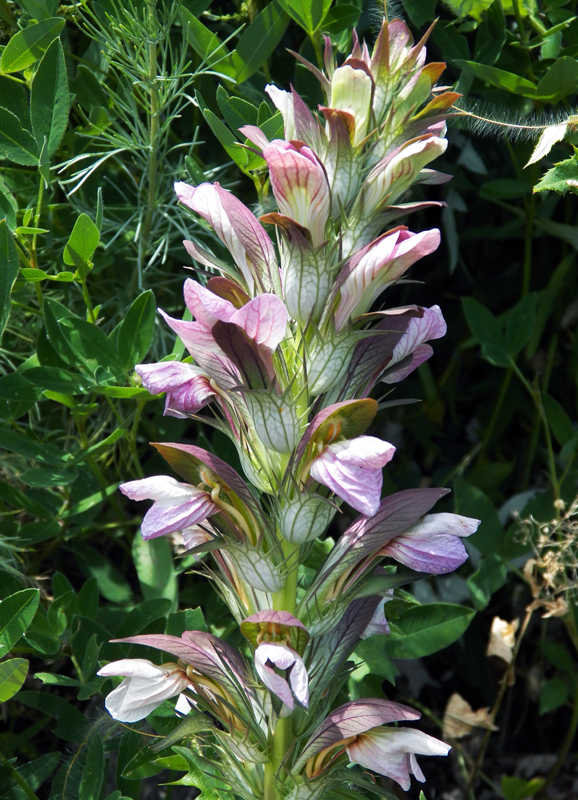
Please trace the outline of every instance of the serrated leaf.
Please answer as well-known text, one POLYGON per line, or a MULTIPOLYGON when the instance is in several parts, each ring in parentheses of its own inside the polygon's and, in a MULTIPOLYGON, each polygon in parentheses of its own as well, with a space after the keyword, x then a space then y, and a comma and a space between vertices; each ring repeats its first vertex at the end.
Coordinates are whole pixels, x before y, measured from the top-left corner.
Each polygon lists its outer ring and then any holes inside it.
POLYGON ((7 701, 17 693, 21 687, 27 675, 29 667, 29 662, 21 658, 13 658, 0 663, 0 703, 7 701))
POLYGON ((554 167, 547 171, 540 181, 534 188, 534 192, 547 191, 554 191, 562 195, 571 192, 578 195, 578 153, 570 158, 560 162, 556 163, 554 167))
POLYGON ((36 62, 43 54, 55 38, 59 36, 65 24, 65 19, 57 17, 52 17, 31 25, 15 34, 10 40, 4 49, 0 62, 0 70, 5 73, 11 73, 24 70, 36 62))
POLYGON ((68 123, 69 103, 68 80, 61 40, 57 38, 47 49, 40 63, 33 79, 31 88, 30 113, 33 131, 39 146, 45 141, 45 154, 48 160, 56 150, 62 139, 68 123))

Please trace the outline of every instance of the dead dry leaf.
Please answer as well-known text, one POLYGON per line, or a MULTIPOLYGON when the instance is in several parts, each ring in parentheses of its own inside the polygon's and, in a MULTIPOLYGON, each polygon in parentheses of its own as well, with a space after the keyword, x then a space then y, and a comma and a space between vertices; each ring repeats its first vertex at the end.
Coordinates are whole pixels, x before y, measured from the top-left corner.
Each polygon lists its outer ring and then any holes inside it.
POLYGON ((482 708, 474 711, 467 701, 458 693, 452 694, 446 707, 443 719, 443 738, 450 738, 457 739, 462 738, 470 734, 475 727, 479 727, 494 730, 498 729, 491 721, 488 707, 482 708))
POLYGON ((510 623, 497 617, 494 617, 491 628, 490 637, 486 653, 489 656, 496 656, 509 664, 512 662, 513 654, 513 650, 515 643, 515 635, 519 625, 519 619, 514 620, 510 623))

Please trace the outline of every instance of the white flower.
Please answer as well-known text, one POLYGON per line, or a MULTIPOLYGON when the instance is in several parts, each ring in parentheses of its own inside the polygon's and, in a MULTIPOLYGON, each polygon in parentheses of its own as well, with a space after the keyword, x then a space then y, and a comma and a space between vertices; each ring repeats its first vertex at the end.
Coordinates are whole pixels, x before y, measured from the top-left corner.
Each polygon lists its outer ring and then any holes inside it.
MULTIPOLYGON (((123 659, 111 663, 102 668, 97 674, 102 677, 125 676, 125 680, 106 697, 105 706, 114 719, 123 722, 135 722, 145 718, 168 698, 178 695, 188 686, 190 682, 184 669, 175 663, 168 663, 158 666, 145 659, 123 659)), ((179 710, 185 707, 181 704, 179 710)))
POLYGON ((303 661, 298 653, 285 645, 273 643, 261 643, 255 651, 255 664, 257 672, 262 681, 269 690, 281 699, 289 712, 294 708, 294 696, 304 707, 308 707, 308 675, 303 661), (268 662, 282 670, 292 669, 289 677, 290 687, 286 679, 277 674, 271 666, 267 666, 268 662))

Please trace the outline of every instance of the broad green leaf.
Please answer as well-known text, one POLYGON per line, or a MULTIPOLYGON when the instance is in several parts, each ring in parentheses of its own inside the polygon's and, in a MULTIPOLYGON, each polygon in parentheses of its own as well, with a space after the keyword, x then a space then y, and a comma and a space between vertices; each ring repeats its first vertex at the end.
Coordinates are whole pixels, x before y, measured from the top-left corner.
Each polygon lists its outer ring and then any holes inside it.
POLYGON ((21 122, 15 115, 3 108, 0 108, 0 154, 4 153, 6 158, 18 164, 26 166, 36 166, 39 161, 40 149, 31 133, 23 128, 21 122))
POLYGON ((45 152, 48 159, 53 155, 62 139, 68 123, 69 103, 68 81, 62 45, 58 37, 47 49, 33 78, 31 89, 30 112, 33 132, 40 148, 46 140, 45 152))
POLYGON ((352 675, 352 679, 358 683, 363 681, 370 674, 376 675, 387 680, 393 685, 395 685, 395 679, 399 672, 388 656, 387 647, 387 637, 380 635, 374 635, 358 643, 351 657, 358 665, 352 675))
POLYGON ((313 35, 322 25, 331 5, 331 0, 276 0, 279 4, 309 35, 313 35))
POLYGON ((515 357, 528 342, 532 332, 535 322, 536 314, 537 296, 534 291, 522 299, 513 310, 508 319, 506 334, 506 344, 509 355, 515 357))
POLYGON ((49 297, 45 297, 43 305, 43 313, 47 336, 51 346, 59 358, 63 361, 72 366, 84 366, 84 362, 72 347, 68 336, 65 336, 59 325, 60 320, 67 318, 76 318, 75 314, 65 306, 57 301, 49 297))
POLYGON ((89 720, 84 717, 80 711, 61 697, 57 696, 53 691, 24 691, 19 694, 19 702, 28 707, 33 708, 56 719, 58 723, 53 732, 59 738, 77 745, 84 739, 86 730, 91 724, 89 720))
POLYGON ((578 77, 578 63, 575 58, 564 56, 556 61, 541 80, 536 89, 536 98, 555 104, 574 91, 578 77))
POLYGON ((105 776, 104 763, 105 763, 103 741, 99 735, 94 735, 91 738, 81 779, 79 797, 83 800, 99 800, 103 781, 105 776))
POLYGON ((29 381, 23 375, 16 373, 12 373, 7 375, 0 377, 0 399, 16 402, 36 402, 41 396, 41 392, 39 388, 29 381))
POLYGON ((132 549, 133 560, 136 568, 142 593, 146 600, 161 598, 169 599, 176 606, 177 585, 171 548, 166 538, 161 537, 145 541, 140 534, 136 534, 133 540, 132 549))
POLYGON ((32 17, 39 21, 53 16, 58 11, 59 0, 18 0, 19 5, 32 17))
POLYGON ((92 256, 98 245, 100 239, 100 235, 97 227, 87 214, 82 213, 76 221, 64 251, 63 259, 66 264, 81 270, 89 264, 92 256))
POLYGON ((43 54, 55 38, 59 36, 65 24, 64 18, 52 17, 31 25, 15 34, 10 40, 2 53, 0 64, 0 70, 5 73, 10 73, 24 70, 36 62, 43 54))
POLYGON ((95 619, 98 611, 98 585, 95 578, 89 578, 83 585, 78 593, 77 600, 77 614, 90 619, 95 619))
POLYGON ((204 800, 223 800, 225 794, 220 794, 223 790, 228 793, 226 785, 213 778, 203 763, 190 748, 177 746, 173 746, 172 750, 187 762, 189 773, 179 780, 174 782, 174 785, 182 785, 193 786, 199 789, 204 800))
POLYGON ((30 469, 20 474, 20 480, 29 486, 40 486, 45 487, 62 486, 70 484, 77 478, 78 474, 75 470, 59 469, 52 467, 46 468, 30 469))
POLYGON ((570 675, 574 674, 576 667, 574 660, 568 649, 561 643, 544 640, 539 642, 540 650, 557 669, 570 675))
POLYGON ((572 440, 576 435, 571 419, 560 403, 550 395, 544 393, 542 396, 542 401, 548 424, 559 444, 563 446, 572 440))
POLYGON ((501 781, 501 789, 504 800, 529 800, 537 795, 545 784, 545 778, 534 778, 528 781, 520 777, 503 775, 501 781))
POLYGON ((501 0, 494 0, 487 11, 478 27, 476 37, 475 57, 474 61, 489 65, 494 64, 500 56, 507 38, 504 11, 503 10, 501 0))
POLYGON ((440 50, 444 55, 444 59, 451 64, 456 64, 458 60, 469 60, 470 56, 469 46, 467 38, 456 30, 453 24, 439 20, 433 31, 432 38, 440 50))
POLYGON ((444 0, 444 4, 448 6, 457 17, 462 18, 467 16, 471 16, 479 20, 481 16, 492 4, 493 0, 444 0))
POLYGON ((232 79, 236 77, 236 66, 234 58, 230 53, 226 45, 198 19, 187 8, 180 8, 180 14, 184 29, 187 31, 189 42, 198 55, 217 72, 232 79))
POLYGON ((115 638, 119 638, 139 634, 151 623, 165 618, 171 609, 171 600, 164 598, 145 600, 137 605, 133 610, 124 616, 118 628, 115 629, 115 638))
POLYGON ((209 631, 208 630, 201 608, 193 608, 169 614, 166 629, 166 633, 171 635, 180 636, 187 630, 209 631))
POLYGON ((572 157, 563 161, 556 163, 554 167, 547 171, 540 181, 534 188, 534 192, 547 191, 554 191, 563 195, 570 192, 578 195, 578 154, 575 153, 572 157))
POLYGON ((468 580, 468 587, 470 591, 475 608, 480 611, 487 607, 493 594, 504 585, 507 574, 507 567, 499 556, 494 555, 483 559, 482 560, 478 569, 468 580))
POLYGON ((411 659, 424 657, 445 648, 457 640, 468 627, 475 614, 474 610, 462 606, 445 603, 435 603, 427 605, 414 606, 391 625, 391 633, 387 641, 387 655, 391 658, 411 659))
POLYGON ((96 579, 100 594, 109 601, 120 604, 130 602, 132 598, 132 591, 126 579, 104 554, 81 542, 75 542, 74 551, 79 558, 80 564, 86 574, 96 579))
POLYGON ((29 662, 21 658, 15 658, 4 661, 0 663, 0 703, 6 702, 18 692, 22 685, 27 675, 29 667, 29 662))
POLYGON ((0 338, 9 319, 11 307, 11 291, 18 274, 18 270, 19 264, 17 250, 5 219, 0 222, 0 338))
POLYGON ((79 318, 66 317, 60 320, 59 326, 64 337, 68 339, 71 347, 84 365, 88 361, 106 368, 111 368, 115 373, 123 371, 115 347, 108 339, 102 330, 95 325, 79 318))
POLYGON ((245 170, 248 164, 249 158, 246 151, 237 144, 237 138, 229 129, 211 110, 207 108, 204 102, 200 101, 199 106, 207 123, 215 136, 222 145, 230 157, 241 169, 245 170))
POLYGON ((539 698, 539 712, 540 716, 555 710, 564 704, 569 697, 570 689, 567 678, 563 677, 554 677, 546 682, 541 688, 539 698))
POLYGON ((462 60, 456 60, 456 64, 485 82, 514 94, 534 98, 536 95, 536 87, 529 81, 517 75, 498 68, 470 61, 462 60))
POLYGON ((153 396, 146 390, 141 388, 120 386, 98 385, 90 386, 90 390, 96 393, 113 398, 124 399, 134 399, 145 398, 149 399, 153 396))
POLYGON ((44 389, 72 395, 86 392, 88 383, 86 379, 79 375, 57 367, 41 366, 43 367, 33 367, 26 370, 23 374, 27 379, 36 385, 44 389))
POLYGON ((6 655, 26 631, 33 619, 39 603, 39 589, 24 589, 8 597, 0 603, 0 657, 6 655))
POLYGON ((61 451, 52 445, 39 443, 27 436, 10 431, 4 429, 0 443, 0 447, 7 450, 37 461, 54 466, 61 466, 66 454, 61 451))
POLYGON ((133 369, 136 364, 140 364, 146 355, 150 346, 153 334, 156 312, 154 293, 148 289, 136 298, 126 313, 118 334, 118 351, 121 362, 127 371, 133 369))
POLYGON ((79 687, 81 684, 79 680, 51 673, 36 672, 34 677, 39 680, 45 685, 54 685, 70 687, 79 687))
POLYGON ((454 480, 453 494, 455 502, 455 511, 462 515, 480 519, 481 523, 477 531, 467 539, 484 555, 491 556, 502 553, 505 539, 505 533, 493 504, 481 490, 463 480, 454 480))
POLYGON ((246 80, 264 64, 274 51, 282 37, 288 24, 289 18, 276 2, 271 2, 259 13, 245 30, 238 41, 235 52, 236 80, 240 83, 246 80))
POLYGON ((104 498, 105 499, 118 490, 118 483, 114 483, 103 491, 99 491, 84 498, 70 507, 68 510, 68 516, 73 517, 82 514, 103 502, 104 498))
MULTIPOLYGON (((330 9, 325 18, 322 27, 322 32, 334 35, 355 27, 359 18, 361 11, 359 7, 351 4, 345 4, 341 5, 337 5, 330 9)), ((424 8, 427 4, 421 0, 417 0, 416 4, 423 13, 421 17, 422 21, 425 15, 428 19, 430 15, 428 9, 424 8)), ((430 8, 435 9, 436 0, 430 0, 429 4, 430 8)), ((419 27, 424 23, 417 23, 419 27)))
POLYGON ((482 346, 482 352, 485 358, 500 366, 509 366, 509 360, 505 339, 499 322, 485 306, 473 298, 463 298, 462 303, 465 315, 470 329, 482 346))

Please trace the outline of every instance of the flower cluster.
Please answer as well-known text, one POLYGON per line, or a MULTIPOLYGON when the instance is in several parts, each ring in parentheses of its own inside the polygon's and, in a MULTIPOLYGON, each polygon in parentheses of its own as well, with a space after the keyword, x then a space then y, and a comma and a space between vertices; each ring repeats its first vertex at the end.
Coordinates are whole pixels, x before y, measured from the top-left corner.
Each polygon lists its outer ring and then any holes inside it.
POLYGON ((241 132, 265 160, 277 209, 259 218, 219 184, 174 185, 180 202, 208 223, 232 257, 226 264, 195 241, 184 242, 189 255, 213 275, 206 283, 186 279, 183 298, 193 321, 162 315, 187 348, 190 359, 137 366, 142 383, 153 394, 166 393, 166 414, 189 418, 209 406, 216 424, 235 444, 246 478, 218 457, 196 446, 176 443, 154 444, 183 482, 165 475, 125 483, 120 489, 132 500, 153 500, 140 531, 145 540, 181 531, 186 547, 212 555, 212 577, 246 638, 248 658, 212 634, 192 630, 179 637, 156 634, 136 636, 120 641, 153 647, 178 659, 159 665, 140 659, 123 659, 103 667, 99 674, 126 678, 106 699, 112 717, 129 723, 143 718, 169 697, 178 697, 176 713, 200 714, 199 754, 210 741, 219 753, 219 775, 238 797, 268 800, 330 797, 333 786, 349 779, 348 762, 392 778, 407 790, 411 776, 425 780, 414 754, 446 755, 449 746, 411 727, 384 727, 387 723, 418 720, 416 711, 388 700, 360 700, 333 707, 348 673, 346 661, 361 638, 389 632, 383 606, 401 582, 393 567, 380 567, 386 557, 419 572, 439 574, 456 569, 467 557, 461 538, 474 532, 479 522, 451 513, 428 513, 446 490, 414 488, 382 498, 382 471, 395 454, 395 446, 367 433, 379 406, 369 395, 378 383, 397 384, 433 354, 430 343, 447 330, 440 307, 373 308, 385 290, 440 244, 438 229, 415 233, 393 222, 433 203, 403 201, 404 194, 416 183, 434 184, 448 179, 426 166, 446 149, 445 118, 457 95, 431 91, 444 65, 425 63, 425 40, 414 45, 403 21, 384 23, 372 53, 354 37, 353 53, 338 67, 327 38, 323 71, 306 63, 325 91, 326 104, 313 114, 298 94, 269 86, 266 91, 284 119, 284 139, 269 140, 260 128, 248 125, 241 132), (324 536, 342 503, 361 514, 336 542, 315 574, 302 566, 315 540, 324 536))

